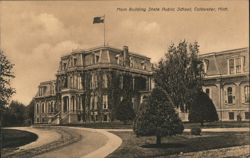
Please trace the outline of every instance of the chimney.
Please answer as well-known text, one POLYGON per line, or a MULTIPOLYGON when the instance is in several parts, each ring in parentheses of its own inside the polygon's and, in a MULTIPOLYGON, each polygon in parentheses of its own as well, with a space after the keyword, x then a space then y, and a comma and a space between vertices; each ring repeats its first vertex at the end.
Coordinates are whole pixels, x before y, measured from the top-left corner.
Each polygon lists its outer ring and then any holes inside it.
POLYGON ((128 64, 128 57, 129 59, 128 52, 128 46, 123 46, 123 56, 124 62, 124 66, 127 66, 128 64))

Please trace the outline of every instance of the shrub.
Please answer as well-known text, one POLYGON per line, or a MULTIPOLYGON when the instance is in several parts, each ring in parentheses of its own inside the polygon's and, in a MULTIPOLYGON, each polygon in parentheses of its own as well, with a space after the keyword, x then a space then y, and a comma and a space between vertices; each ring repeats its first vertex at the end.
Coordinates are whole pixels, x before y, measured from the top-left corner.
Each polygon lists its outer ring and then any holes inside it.
POLYGON ((192 128, 191 131, 191 135, 201 135, 201 128, 192 128))

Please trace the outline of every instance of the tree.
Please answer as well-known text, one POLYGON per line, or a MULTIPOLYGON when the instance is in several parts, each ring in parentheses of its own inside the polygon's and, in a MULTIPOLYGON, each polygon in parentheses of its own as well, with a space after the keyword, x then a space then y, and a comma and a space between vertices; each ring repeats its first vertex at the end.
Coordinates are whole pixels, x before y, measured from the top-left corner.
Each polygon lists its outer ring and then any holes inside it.
POLYGON ((10 97, 15 93, 15 89, 13 89, 10 85, 10 79, 14 78, 14 76, 12 70, 14 65, 10 63, 10 62, 4 54, 3 51, 0 50, 0 108, 8 103, 10 97))
POLYGON ((148 99, 140 106, 140 110, 138 112, 135 120, 133 129, 137 136, 156 136, 156 144, 159 145, 161 144, 161 137, 166 136, 171 136, 182 133, 184 129, 183 125, 174 108, 167 98, 166 97, 166 96, 162 90, 156 87, 152 92, 148 99))
POLYGON ((133 120, 135 118, 135 114, 134 110, 132 106, 133 105, 130 99, 126 98, 124 98, 121 103, 117 106, 116 111, 116 118, 119 120, 124 122, 125 125, 129 120, 133 120))
POLYGON ((196 98, 193 104, 190 108, 189 113, 189 121, 192 122, 201 123, 201 125, 202 127, 204 122, 209 122, 218 121, 218 115, 216 111, 216 109, 212 101, 207 94, 201 91, 200 91, 199 95, 196 98))
POLYGON ((156 85, 160 85, 159 87, 165 94, 172 106, 179 107, 183 111, 187 111, 196 97, 202 86, 203 74, 202 62, 198 57, 199 50, 199 46, 197 42, 192 43, 188 44, 185 40, 176 46, 174 44, 170 45, 168 51, 158 64, 155 70, 154 76, 154 80, 156 85))
POLYGON ((9 123, 13 125, 21 125, 23 124, 25 119, 26 109, 25 105, 17 101, 12 101, 10 104, 9 108, 9 112, 11 119, 8 121, 10 121, 9 123))
POLYGON ((31 120, 32 124, 34 121, 34 111, 35 101, 33 98, 32 101, 28 104, 30 105, 26 106, 25 111, 25 119, 27 120, 31 120))

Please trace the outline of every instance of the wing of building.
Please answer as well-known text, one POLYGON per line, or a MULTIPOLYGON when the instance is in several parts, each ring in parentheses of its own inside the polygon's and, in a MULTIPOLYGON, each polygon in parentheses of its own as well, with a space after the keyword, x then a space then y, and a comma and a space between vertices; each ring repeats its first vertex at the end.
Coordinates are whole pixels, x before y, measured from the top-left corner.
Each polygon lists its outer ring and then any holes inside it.
POLYGON ((249 110, 250 106, 249 85, 249 48, 239 48, 241 49, 226 50, 226 51, 210 53, 202 55, 201 56, 204 63, 204 70, 206 74, 204 82, 204 88, 203 86, 204 91, 208 94, 213 101, 216 106, 219 118, 224 121, 239 120, 239 119, 246 120, 250 120, 250 114, 249 110))
POLYGON ((52 81, 44 82, 39 85, 38 93, 35 97, 35 123, 67 124, 85 122, 107 122, 113 120, 113 110, 127 94, 128 90, 132 92, 130 98, 133 104, 133 107, 136 111, 144 96, 148 95, 153 86, 152 81, 152 65, 149 58, 129 51, 127 46, 124 46, 123 49, 119 49, 111 47, 99 47, 86 50, 77 50, 72 52, 68 55, 61 57, 58 70, 56 74, 56 81, 52 81))

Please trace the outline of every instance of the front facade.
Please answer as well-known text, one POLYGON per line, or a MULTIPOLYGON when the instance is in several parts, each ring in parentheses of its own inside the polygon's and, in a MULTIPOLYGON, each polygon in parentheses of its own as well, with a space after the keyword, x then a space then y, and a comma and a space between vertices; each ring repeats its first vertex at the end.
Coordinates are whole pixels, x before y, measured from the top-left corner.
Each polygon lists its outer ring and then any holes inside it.
POLYGON ((204 82, 204 86, 203 88, 204 92, 208 94, 216 107, 218 115, 220 120, 225 121, 250 120, 250 113, 249 109, 250 107, 249 84, 249 48, 240 48, 242 49, 237 49, 211 53, 201 55, 201 59, 203 60, 204 66, 205 77, 204 82))
MULTIPOLYGON (((110 47, 100 47, 87 50, 82 50, 74 51, 70 54, 62 57, 60 62, 55 81, 42 82, 39 86, 39 90, 35 98, 36 105, 35 108, 35 123, 41 123, 62 124, 86 122, 108 122, 114 120, 114 110, 117 105, 120 104, 124 97, 128 97, 128 92, 133 105, 134 110, 137 110, 144 97, 148 95, 154 86, 152 79, 152 65, 149 58, 128 51, 128 47, 124 46, 123 50, 110 47)), ((241 120, 246 121, 250 120, 249 72, 249 48, 241 48, 237 49, 210 53, 199 55, 204 64, 204 71, 205 73, 203 91, 207 93, 212 100, 216 108, 220 120, 225 121, 232 121, 241 120)), ((184 121, 188 121, 188 113, 183 113, 179 111, 180 118, 184 121)))
POLYGON ((148 95, 153 86, 152 81, 152 65, 149 58, 129 51, 127 46, 124 46, 123 49, 119 49, 111 47, 99 47, 87 50, 79 50, 71 52, 71 54, 61 57, 59 68, 56 74, 56 81, 50 81, 40 84, 38 93, 35 98, 35 123, 41 123, 62 124, 86 122, 108 122, 114 120, 114 108, 125 98, 131 99, 135 112, 138 108, 138 105, 143 101, 144 96, 148 95), (53 82, 54 93, 48 93, 53 91, 42 87, 51 87, 51 82, 53 82), (53 102, 53 111, 50 110, 51 102, 53 102))

